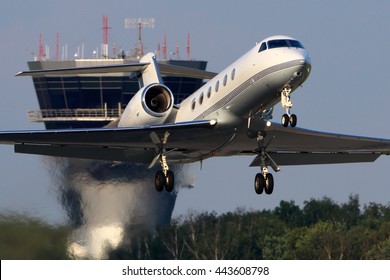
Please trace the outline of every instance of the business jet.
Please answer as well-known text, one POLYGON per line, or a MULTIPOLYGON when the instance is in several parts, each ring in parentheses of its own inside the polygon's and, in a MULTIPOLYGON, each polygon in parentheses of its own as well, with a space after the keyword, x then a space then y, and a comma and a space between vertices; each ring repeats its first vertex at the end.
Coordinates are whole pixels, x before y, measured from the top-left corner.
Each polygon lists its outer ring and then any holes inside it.
POLYGON ((287 36, 272 36, 262 41, 218 74, 210 72, 157 63, 154 53, 147 54, 137 63, 124 65, 44 70, 19 72, 17 76, 39 76, 125 72, 134 77, 140 77, 141 88, 130 101, 119 119, 107 127, 99 129, 79 129, 39 131, 9 131, 0 133, 0 144, 14 144, 15 152, 21 153, 139 163, 147 164, 151 168, 158 164, 162 168, 155 174, 155 187, 158 192, 165 190, 171 192, 174 188, 174 173, 169 169, 169 165, 201 162, 212 157, 224 157, 238 155, 246 155, 255 156, 250 166, 259 166, 261 171, 255 175, 254 186, 256 194, 271 194, 274 189, 274 179, 268 168, 270 167, 276 172, 280 170, 280 166, 291 165, 366 162, 372 162, 382 155, 390 155, 390 140, 328 133, 297 128, 297 115, 292 113, 292 93, 300 87, 311 74, 311 60, 307 51, 299 41, 287 36), (163 84, 162 75, 200 78, 208 81, 180 104, 175 104, 171 90, 163 84), (280 123, 271 122, 274 107, 279 101, 285 110, 280 123))

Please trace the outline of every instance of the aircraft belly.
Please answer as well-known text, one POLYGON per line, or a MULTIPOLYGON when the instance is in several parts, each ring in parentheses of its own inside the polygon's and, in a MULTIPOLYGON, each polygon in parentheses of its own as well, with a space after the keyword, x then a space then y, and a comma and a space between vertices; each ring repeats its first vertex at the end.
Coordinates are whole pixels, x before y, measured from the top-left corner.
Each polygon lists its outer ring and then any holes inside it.
POLYGON ((289 84, 292 88, 294 90, 302 83, 305 77, 303 75, 299 77, 295 77, 294 73, 301 71, 303 66, 299 65, 268 73, 267 75, 262 74, 261 72, 250 79, 250 85, 244 90, 234 99, 230 103, 228 106, 229 110, 238 116, 245 117, 267 109, 273 106, 280 101, 280 93, 283 87, 289 84))

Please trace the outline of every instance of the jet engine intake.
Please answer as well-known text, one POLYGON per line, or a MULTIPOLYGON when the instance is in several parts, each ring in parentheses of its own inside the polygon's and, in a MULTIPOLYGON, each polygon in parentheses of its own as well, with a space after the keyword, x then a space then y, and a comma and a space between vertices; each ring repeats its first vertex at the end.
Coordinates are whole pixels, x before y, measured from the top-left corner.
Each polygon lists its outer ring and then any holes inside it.
POLYGON ((121 117, 118 125, 119 127, 132 126, 152 125, 164 123, 172 110, 174 102, 174 98, 172 93, 169 88, 162 84, 155 83, 157 84, 151 84, 140 89, 128 104, 121 117))

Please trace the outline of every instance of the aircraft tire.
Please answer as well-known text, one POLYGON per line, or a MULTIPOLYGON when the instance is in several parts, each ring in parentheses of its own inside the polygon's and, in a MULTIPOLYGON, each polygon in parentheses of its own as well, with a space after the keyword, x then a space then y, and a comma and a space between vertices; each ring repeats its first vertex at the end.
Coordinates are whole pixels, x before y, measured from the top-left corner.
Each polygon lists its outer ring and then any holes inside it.
POLYGON ((265 193, 268 195, 272 194, 274 189, 274 179, 272 174, 270 173, 269 172, 266 176, 266 184, 265 193))
POLYGON ((254 184, 255 192, 260 195, 261 194, 262 194, 266 185, 266 183, 264 177, 261 173, 257 173, 255 179, 254 184))
POLYGON ((283 114, 281 120, 282 125, 285 127, 287 127, 289 123, 290 118, 289 117, 287 114, 283 114))
POLYGON ((166 181, 164 173, 161 170, 157 172, 155 176, 155 187, 157 191, 158 192, 162 192, 166 183, 166 181))
POLYGON ((168 171, 167 174, 166 178, 164 179, 166 180, 165 183, 165 188, 167 192, 172 192, 174 188, 174 173, 172 171, 168 171))
POLYGON ((291 127, 295 127, 297 124, 297 116, 294 114, 292 114, 289 119, 290 125, 291 127))

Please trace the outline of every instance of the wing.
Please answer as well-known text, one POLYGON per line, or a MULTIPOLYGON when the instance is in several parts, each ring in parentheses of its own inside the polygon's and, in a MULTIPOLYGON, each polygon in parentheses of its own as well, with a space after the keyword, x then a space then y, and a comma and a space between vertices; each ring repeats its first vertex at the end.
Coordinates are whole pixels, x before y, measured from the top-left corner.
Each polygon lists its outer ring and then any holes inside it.
MULTIPOLYGON (((381 154, 390 155, 390 140, 374 138, 328 133, 296 128, 286 128, 274 123, 271 127, 266 128, 267 135, 265 139, 266 151, 273 160, 279 165, 294 165, 317 164, 342 163, 359 162, 371 162, 376 160, 381 154)), ((254 160, 250 166, 256 166, 260 165, 260 158, 258 155, 254 160)))
MULTIPOLYGON (((203 120, 171 124, 137 127, 90 129, 54 130, 5 132, 0 133, 0 144, 11 144, 15 146, 15 152, 22 153, 81 158, 133 162, 150 164, 164 148, 169 156, 169 161, 173 163, 187 163, 205 159, 212 156, 253 155, 259 154, 257 140, 248 137, 245 129, 238 130, 234 128, 216 126, 217 120, 203 120)), ((375 161, 382 154, 390 155, 390 140, 320 132, 296 128, 286 128, 274 123, 271 127, 266 128, 267 135, 264 140, 267 153, 277 165, 294 165, 363 162, 375 161)), ((260 166, 260 155, 253 160, 251 166, 260 166)))
POLYGON ((15 146, 15 152, 22 153, 56 156, 106 160, 135 162, 140 163, 151 163, 157 154, 164 148, 170 154, 173 162, 177 155, 181 155, 177 162, 183 162, 194 161, 200 154, 209 152, 221 146, 221 139, 225 138, 225 134, 221 135, 214 133, 217 137, 211 138, 216 121, 195 121, 179 123, 138 127, 114 128, 89 129, 52 130, 32 131, 4 132, 0 133, 0 144, 10 144, 15 146))

